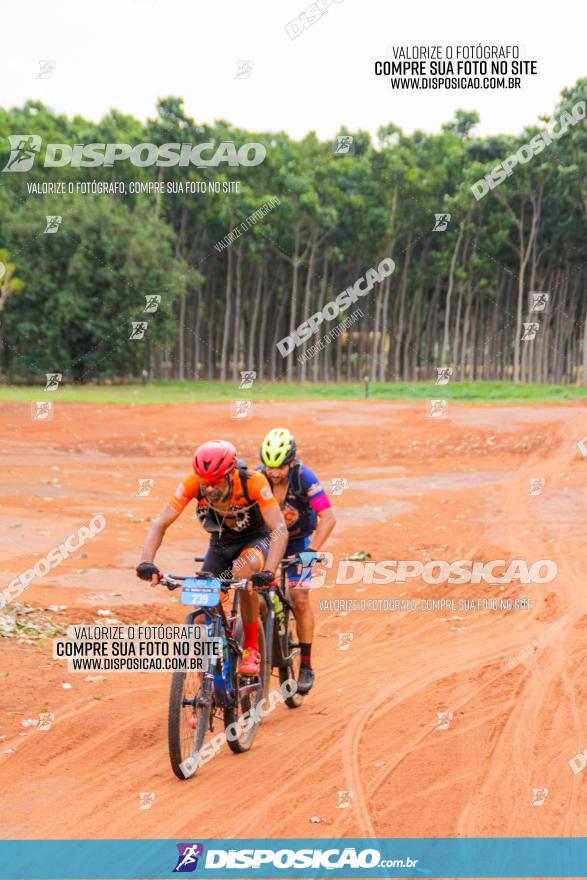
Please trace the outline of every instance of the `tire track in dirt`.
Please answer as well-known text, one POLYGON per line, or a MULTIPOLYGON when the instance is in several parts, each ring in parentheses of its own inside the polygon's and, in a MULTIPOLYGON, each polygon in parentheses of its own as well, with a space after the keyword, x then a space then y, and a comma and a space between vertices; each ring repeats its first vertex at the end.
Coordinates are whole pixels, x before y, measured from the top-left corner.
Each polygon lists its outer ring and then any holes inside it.
MULTIPOLYGON (((499 767, 514 759, 516 776, 526 785, 534 751, 545 733, 544 704, 559 698, 568 704, 572 724, 561 741, 575 743, 560 759, 571 777, 566 760, 579 749, 581 708, 576 698, 583 660, 578 629, 568 650, 555 639, 536 656, 537 670, 529 672, 527 661, 510 674, 511 682, 504 691, 503 663, 533 638, 525 615, 467 615, 467 633, 451 632, 437 617, 374 613, 340 615, 317 613, 317 631, 332 638, 316 638, 317 685, 300 710, 278 709, 262 724, 252 752, 239 756, 223 751, 192 780, 183 783, 170 776, 166 747, 167 681, 131 688, 111 676, 97 715, 88 702, 61 707, 63 695, 55 691, 57 713, 53 731, 31 735, 0 766, 14 802, 5 827, 15 836, 60 837, 65 826, 73 837, 170 837, 188 835, 258 836, 260 827, 268 837, 357 834, 393 836, 408 812, 411 829, 425 835, 440 804, 448 807, 436 823, 436 834, 500 833, 512 809, 511 789, 501 793, 499 767), (438 707, 452 708, 456 721, 434 746, 432 720, 438 707), (490 726, 492 751, 481 762, 467 762, 468 741, 484 741, 490 726), (352 650, 342 658, 337 654, 333 639, 338 628, 355 632, 352 650), (478 799, 471 810, 448 806, 453 794, 468 786, 478 799), (355 791, 354 805, 349 810, 336 810, 336 790, 345 787, 355 791), (431 743, 441 757, 434 774, 417 762, 429 755, 431 743), (157 794, 151 810, 136 810, 139 790, 157 794), (486 799, 496 814, 495 829, 488 828, 486 799), (35 750, 42 741, 47 763, 35 762, 35 750), (446 747, 454 741, 458 760, 452 763, 446 747), (546 651, 559 655, 545 672, 546 651), (478 706, 465 716, 456 714, 462 706, 478 706), (525 710, 535 713, 535 724, 526 723, 525 710), (325 818, 321 824, 309 824, 311 814, 325 818), (382 771, 374 766, 382 756, 387 762, 382 771)), ((336 531, 331 550, 369 547, 373 558, 412 558, 409 545, 447 541, 454 558, 466 558, 502 543, 485 535, 494 526, 490 509, 479 503, 479 493, 462 488, 445 494, 458 502, 452 510, 437 506, 432 490, 414 508, 395 514, 404 527, 360 525, 360 516, 336 531), (435 531, 468 504, 480 518, 465 518, 447 532, 435 531)), ((454 453, 442 444, 462 445, 463 427, 435 426, 435 452, 408 450, 411 437, 429 436, 429 427, 414 406, 395 410, 394 442, 409 473, 428 474, 452 469, 454 453), (443 463, 431 460, 438 451, 443 463)), ((353 449, 357 467, 392 461, 388 443, 373 430, 374 419, 388 410, 364 407, 365 425, 347 426, 335 438, 341 449, 353 449)), ((521 458, 505 457, 509 475, 501 484, 485 485, 482 492, 508 501, 503 520, 511 519, 509 542, 518 548, 523 527, 515 467, 521 458)), ((320 474, 331 466, 332 425, 324 426, 316 419, 307 459, 320 474)), ((129 528, 129 546, 141 539, 143 528, 126 522, 118 482, 104 472, 100 490, 114 492, 113 532, 129 528)), ((167 407, 132 412, 138 425, 118 440, 120 455, 143 423, 156 426, 163 437, 174 411, 167 407)), ((480 440, 479 451, 457 455, 458 469, 504 470, 504 461, 484 451, 480 440)), ((222 408, 186 413, 185 436, 214 430, 222 408)), ((98 433, 107 440, 129 416, 126 407, 104 408, 98 433)), ((100 553, 89 545, 90 565, 112 565, 125 548, 111 540, 100 553)), ((319 403, 288 407, 294 432, 305 433, 309 411, 321 412, 319 403)), ((580 777, 571 778, 576 797, 567 819, 558 814, 555 827, 574 828, 581 808, 580 777)), ((559 591, 559 607, 540 604, 547 619, 573 600, 573 585, 559 591)), ((540 811, 527 807, 523 817, 525 833, 543 826, 540 811)), ((127 482, 135 486, 138 467, 131 460, 115 462, 127 482)), ((576 546, 565 564, 565 575, 574 581, 581 574, 576 546)), ((365 487, 355 496, 352 489, 335 502, 348 510, 365 497, 365 487)), ((73 493, 59 502, 62 510, 86 510, 73 493)), ((557 450, 542 475, 555 475, 562 462, 557 450)), ((373 584, 361 597, 398 596, 373 584)), ((71 472, 92 466, 91 450, 72 465, 71 472)), ((525 556, 539 544, 539 529, 523 542, 525 556)), ((374 509, 386 501, 374 488, 366 493, 374 509)), ((523 479, 532 463, 543 464, 539 452, 524 460, 523 479)), ((316 595, 355 596, 352 586, 316 595)), ((91 424, 77 424, 81 442, 95 429, 91 424)), ((247 437, 248 426, 234 425, 253 450, 257 439, 247 437)), ((558 418, 554 407, 541 416, 541 426, 552 413, 547 433, 558 418)), ((259 431, 271 427, 271 409, 260 418, 259 431)), ((557 545, 546 545, 550 554, 565 551, 564 534, 557 545)), ((161 449, 152 457, 155 465, 165 461, 161 449)), ((508 428, 513 439, 528 428, 508 428)), ((101 454, 102 469, 115 459, 101 454)), ((480 412, 464 406, 460 413, 480 412)), ((59 436, 51 445, 59 453, 59 436)), ((418 587, 410 595, 426 594, 418 587)), ((30 715, 28 704, 19 710, 30 715)))
MULTIPOLYGON (((369 795, 365 795, 360 780, 360 772, 358 764, 360 738, 367 728, 372 716, 376 715, 378 707, 387 702, 389 691, 379 701, 375 700, 364 717, 356 721, 353 731, 348 733, 345 741, 347 750, 350 739, 351 764, 353 771, 348 780, 349 787, 355 786, 358 791, 358 797, 355 801, 362 816, 362 826, 364 833, 375 834, 375 828, 369 810, 368 801, 383 784, 389 776, 404 759, 421 743, 425 736, 434 731, 433 727, 426 733, 422 735, 406 749, 395 763, 378 778, 375 788, 370 790, 369 795)), ((524 745, 523 739, 529 735, 519 733, 525 729, 521 718, 513 725, 517 733, 518 741, 514 740, 514 750, 524 745)), ((455 705, 451 705, 452 710, 456 712, 478 695, 474 694, 470 699, 455 705)), ((468 835, 476 833, 474 829, 460 826, 459 833, 468 835)), ((542 704, 542 696, 538 696, 534 704, 530 703, 530 708, 538 709, 542 704)), ((519 502, 519 495, 513 486, 509 493, 510 501, 513 497, 519 502)), ((490 687, 497 679, 504 675, 506 670, 503 670, 485 686, 490 687)), ((568 828, 572 822, 572 815, 567 815, 565 824, 568 828)), ((544 694, 544 681, 542 687, 535 690, 538 695, 544 694)), ((549 466, 551 471, 559 466, 557 461, 549 466)), ((557 551, 561 549, 560 539, 553 550, 557 551)), ((399 701, 392 701, 391 706, 385 707, 386 712, 399 701)), ((551 679, 555 678, 559 670, 557 669, 551 674, 551 679)), ((503 768, 502 762, 496 761, 497 766, 503 768)), ((570 433, 567 425, 564 434, 570 433)), ((475 558, 472 554, 463 558, 475 558)), ((516 829, 510 826, 509 833, 516 829)), ((533 465, 526 466, 531 470, 533 465)))

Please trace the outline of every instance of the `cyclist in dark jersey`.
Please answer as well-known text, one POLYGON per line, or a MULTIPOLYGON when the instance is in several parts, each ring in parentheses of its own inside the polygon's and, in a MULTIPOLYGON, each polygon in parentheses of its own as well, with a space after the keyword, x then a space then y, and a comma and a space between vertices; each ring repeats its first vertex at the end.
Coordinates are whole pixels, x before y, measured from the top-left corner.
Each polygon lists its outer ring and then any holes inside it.
MULTIPOLYGON (((210 441, 197 448, 193 461, 193 472, 186 476, 162 512, 153 523, 145 541, 141 562, 137 568, 137 576, 154 584, 159 582, 160 572, 153 562, 167 529, 178 517, 192 499, 196 501, 198 519, 212 537, 201 570, 216 576, 247 578, 258 586, 265 586, 273 581, 287 542, 287 532, 282 514, 265 476, 258 471, 248 471, 245 465, 238 462, 234 446, 226 441, 210 441)), ((238 671, 245 676, 259 674, 258 627, 259 597, 250 590, 241 594, 240 603, 244 632, 243 653, 238 671)))
POLYGON ((260 469, 269 479, 275 496, 282 510, 288 531, 288 541, 285 556, 300 555, 307 566, 290 566, 287 573, 296 619, 296 626, 301 649, 301 664, 297 691, 303 694, 308 692, 313 685, 315 678, 311 663, 311 648, 314 626, 314 617, 309 597, 309 583, 312 571, 308 566, 335 527, 335 516, 327 495, 313 471, 296 458, 296 441, 292 434, 285 428, 276 428, 269 432, 263 441, 260 454, 263 464, 260 469))

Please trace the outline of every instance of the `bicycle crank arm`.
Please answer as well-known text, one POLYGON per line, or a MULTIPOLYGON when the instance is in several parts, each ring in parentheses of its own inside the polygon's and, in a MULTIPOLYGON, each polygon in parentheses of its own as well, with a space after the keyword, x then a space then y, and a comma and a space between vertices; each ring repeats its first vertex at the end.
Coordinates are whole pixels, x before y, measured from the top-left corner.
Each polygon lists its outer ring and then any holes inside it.
POLYGON ((259 682, 245 685, 239 687, 239 698, 246 695, 253 693, 261 689, 263 685, 259 682))

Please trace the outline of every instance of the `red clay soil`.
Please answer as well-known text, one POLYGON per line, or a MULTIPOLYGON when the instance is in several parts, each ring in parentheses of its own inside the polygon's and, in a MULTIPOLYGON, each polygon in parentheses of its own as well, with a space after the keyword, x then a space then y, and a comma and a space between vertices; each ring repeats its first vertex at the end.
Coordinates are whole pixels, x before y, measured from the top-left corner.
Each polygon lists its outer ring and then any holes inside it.
MULTIPOLYGON (((98 512, 106 516, 107 528, 58 567, 34 581, 20 600, 35 606, 66 605, 68 610, 50 615, 56 623, 94 622, 98 609, 111 609, 122 622, 182 622, 185 612, 164 589, 154 590, 133 575, 147 527, 189 469, 193 447, 219 435, 235 441, 243 458, 254 464, 261 437, 277 423, 290 427, 298 437, 301 456, 325 481, 346 476, 350 487, 332 499, 339 522, 328 547, 337 559, 361 550, 375 559, 552 559, 559 567, 553 583, 505 586, 408 583, 334 585, 333 570, 312 596, 318 626, 313 653, 317 684, 297 711, 281 705, 265 720, 249 753, 237 756, 225 748, 190 781, 179 782, 170 771, 166 741, 168 673, 111 673, 96 683, 52 660, 50 647, 0 637, 0 825, 3 838, 349 837, 356 836, 587 836, 587 774, 573 774, 568 761, 587 746, 586 580, 587 462, 575 445, 587 434, 585 406, 477 407, 451 404, 446 418, 428 419, 424 404, 329 402, 255 403, 249 419, 230 419, 230 404, 149 406, 57 404, 52 421, 33 421, 28 403, 0 404, 2 588, 98 512), (342 598, 363 600, 398 598, 521 598, 531 600, 531 610, 508 611, 320 611, 320 602, 342 598), (21 725, 41 711, 54 712, 56 721, 46 733, 21 725), (139 479, 155 480, 149 497, 136 497, 139 479), (337 650, 339 632, 354 633, 349 651, 337 650), (138 810, 139 792, 155 793, 151 809, 138 810), (339 790, 354 792, 349 808, 337 808, 339 790), (437 728, 438 712, 454 713, 447 730, 437 728), (545 480, 541 495, 529 495, 531 477, 545 480), (549 790, 543 806, 533 805, 533 788, 549 790), (568 613, 557 634, 543 634, 568 613)), ((207 538, 189 508, 169 532, 157 561, 165 571, 192 573, 194 554, 203 552, 207 538)))

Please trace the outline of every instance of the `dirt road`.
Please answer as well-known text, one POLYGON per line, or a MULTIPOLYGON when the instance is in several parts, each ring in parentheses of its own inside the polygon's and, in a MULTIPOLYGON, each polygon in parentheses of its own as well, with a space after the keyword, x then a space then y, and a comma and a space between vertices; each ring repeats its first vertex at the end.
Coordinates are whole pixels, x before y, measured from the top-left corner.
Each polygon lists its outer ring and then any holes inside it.
MULTIPOLYGON (((3 838, 327 837, 338 836, 583 836, 587 834, 586 775, 572 773, 568 761, 587 746, 585 629, 587 624, 587 462, 575 445, 587 432, 586 406, 474 407, 452 404, 445 419, 427 419, 424 404, 324 402, 255 405, 251 419, 230 420, 229 404, 154 407, 60 404, 50 422, 30 420, 30 404, 0 404, 2 587, 97 513, 105 515, 108 527, 60 566, 32 583, 20 600, 34 606, 67 605, 67 610, 48 614, 56 623, 93 622, 102 608, 125 622, 182 621, 183 609, 164 590, 154 591, 133 576, 147 527, 189 469, 192 450, 200 441, 220 435, 235 441, 244 459, 254 463, 261 436, 278 421, 297 433, 302 457, 325 481, 346 476, 350 486, 332 499, 339 521, 330 546, 336 560, 323 588, 312 593, 318 626, 313 655, 318 683, 298 711, 281 706, 262 724, 251 752, 237 757, 226 749, 189 782, 178 782, 170 771, 166 749, 167 674, 111 674, 94 683, 51 658, 50 646, 0 637, 0 786, 5 795, 0 811, 3 838), (502 586, 408 583, 333 585, 337 561, 356 551, 367 551, 373 560, 554 560, 559 573, 552 583, 502 586), (374 611, 319 609, 327 600, 408 598, 529 599, 532 610, 374 611), (45 733, 21 724, 44 710, 56 714, 51 729, 45 733), (155 793, 151 809, 138 810, 139 792, 155 793), (349 650, 337 650, 341 631, 354 634, 349 650), (149 496, 137 497, 139 480, 154 480, 149 496), (338 808, 338 791, 353 791, 349 807, 338 808), (529 495, 531 478, 546 481, 539 495, 529 495), (452 712, 446 730, 437 727, 439 712, 452 712)), ((205 536, 189 509, 168 534, 158 561, 164 570, 193 571, 192 556, 205 548, 205 536)))

